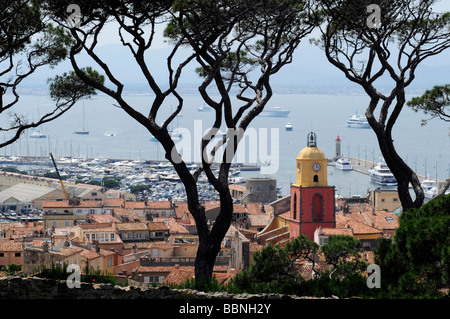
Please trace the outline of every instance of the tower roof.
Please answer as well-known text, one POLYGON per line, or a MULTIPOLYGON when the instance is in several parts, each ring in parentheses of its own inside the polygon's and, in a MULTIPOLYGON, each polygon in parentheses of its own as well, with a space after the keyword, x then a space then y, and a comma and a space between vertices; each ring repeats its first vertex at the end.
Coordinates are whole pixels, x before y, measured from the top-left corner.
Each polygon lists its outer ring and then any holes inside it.
POLYGON ((312 147, 310 146, 308 146, 301 150, 298 156, 298 159, 324 159, 326 158, 325 155, 321 149, 316 146, 312 147))
POLYGON ((307 143, 307 147, 300 151, 299 156, 298 154, 298 159, 326 159, 325 155, 321 149, 317 147, 317 143, 316 134, 312 132, 311 131, 308 135, 307 143))

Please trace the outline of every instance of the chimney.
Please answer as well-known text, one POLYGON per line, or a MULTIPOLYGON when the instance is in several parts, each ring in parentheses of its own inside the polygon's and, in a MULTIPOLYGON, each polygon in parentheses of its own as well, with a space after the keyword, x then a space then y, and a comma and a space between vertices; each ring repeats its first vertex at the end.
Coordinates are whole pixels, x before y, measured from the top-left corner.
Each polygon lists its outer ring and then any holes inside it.
POLYGON ((98 253, 100 252, 99 243, 96 239, 95 241, 93 241, 94 246, 95 248, 95 252, 98 253))

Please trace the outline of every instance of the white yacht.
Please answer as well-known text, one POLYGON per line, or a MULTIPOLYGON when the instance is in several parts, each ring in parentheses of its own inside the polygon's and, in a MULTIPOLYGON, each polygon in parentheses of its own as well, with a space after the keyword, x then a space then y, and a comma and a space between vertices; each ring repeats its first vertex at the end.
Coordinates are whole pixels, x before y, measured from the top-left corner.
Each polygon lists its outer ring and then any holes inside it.
POLYGON ((265 107, 263 110, 260 114, 260 116, 267 117, 286 117, 289 115, 290 111, 282 108, 278 106, 274 106, 272 107, 265 107))
POLYGON ((42 133, 39 131, 35 131, 29 135, 31 136, 29 137, 34 138, 46 138, 47 136, 43 133, 42 133))
POLYGON ((206 106, 200 106, 199 108, 198 106, 198 111, 201 112, 208 112, 212 110, 210 107, 206 106))
POLYGON ((370 126, 365 116, 359 115, 358 113, 354 113, 347 121, 347 127, 354 128, 370 128, 370 126))
POLYGON ((428 191, 432 189, 437 187, 437 184, 435 180, 433 180, 429 177, 428 177, 421 182, 421 186, 424 191, 428 191))
POLYGON ((345 171, 348 171, 353 170, 352 163, 350 160, 342 158, 339 158, 335 163, 335 168, 338 169, 345 171))
POLYGON ((372 168, 368 170, 370 176, 372 181, 380 185, 385 186, 397 186, 397 182, 394 176, 387 165, 384 161, 381 161, 381 162, 372 168))

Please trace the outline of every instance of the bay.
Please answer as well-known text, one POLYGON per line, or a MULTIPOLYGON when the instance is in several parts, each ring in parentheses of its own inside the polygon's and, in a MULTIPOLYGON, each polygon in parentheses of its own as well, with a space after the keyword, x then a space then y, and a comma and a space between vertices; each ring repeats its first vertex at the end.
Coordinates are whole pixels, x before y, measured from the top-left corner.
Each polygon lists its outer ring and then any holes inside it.
MULTIPOLYGON (((342 155, 379 162, 381 155, 374 132, 370 129, 357 129, 345 127, 347 118, 356 112, 364 114, 368 101, 367 96, 343 94, 275 94, 268 106, 279 106, 289 109, 290 113, 287 118, 257 117, 248 128, 257 133, 258 147, 250 139, 240 146, 239 159, 248 164, 258 164, 264 169, 260 172, 242 172, 243 177, 272 177, 277 179, 277 184, 283 194, 289 194, 289 184, 295 180, 295 159, 306 144, 307 134, 312 131, 316 133, 318 145, 329 159, 335 154, 335 138, 340 135, 342 155), (261 149, 260 141, 266 131, 271 143, 275 143, 276 154, 270 154, 272 144, 266 145, 267 151, 261 149), (292 122, 293 131, 286 131, 284 127, 287 122, 292 122), (277 134, 273 135, 271 130, 276 130, 277 134), (272 174, 262 174, 267 170, 272 174)), ((12 155, 35 156, 46 157, 50 151, 56 156, 75 157, 154 160, 164 160, 164 155, 160 144, 150 141, 152 136, 147 130, 116 106, 111 98, 99 95, 92 99, 80 102, 60 118, 39 128, 48 137, 41 139, 31 138, 32 129, 25 133, 17 142, 0 150, 0 156, 12 155), (90 135, 78 135, 73 133, 83 126, 83 102, 84 104, 86 125, 90 135)), ((395 144, 399 153, 413 170, 422 175, 426 175, 443 180, 450 175, 450 140, 448 123, 436 119, 421 127, 421 120, 427 117, 422 113, 416 113, 405 106, 395 126, 393 134, 395 144)), ((199 146, 199 141, 194 139, 196 132, 204 132, 213 122, 213 112, 198 112, 198 107, 204 105, 203 100, 196 94, 184 95, 184 106, 181 116, 174 120, 172 128, 191 132, 189 142, 191 149, 185 150, 190 154, 182 154, 195 160, 194 149, 199 146)), ((376 187, 367 175, 354 172, 340 172, 329 166, 328 184, 336 186, 337 193, 346 196, 357 194, 365 196, 368 190, 376 187)), ((30 120, 35 120, 51 108, 52 102, 47 96, 37 95, 26 95, 21 97, 18 110, 30 120)), ((125 99, 146 116, 153 100, 153 95, 128 95, 125 99)), ((175 99, 169 100, 165 104, 157 121, 162 123, 178 103, 175 99)), ((0 125, 6 125, 10 120, 4 113, 0 120, 0 125)), ((0 141, 5 139, 12 134, 7 132, 0 136, 0 141)))

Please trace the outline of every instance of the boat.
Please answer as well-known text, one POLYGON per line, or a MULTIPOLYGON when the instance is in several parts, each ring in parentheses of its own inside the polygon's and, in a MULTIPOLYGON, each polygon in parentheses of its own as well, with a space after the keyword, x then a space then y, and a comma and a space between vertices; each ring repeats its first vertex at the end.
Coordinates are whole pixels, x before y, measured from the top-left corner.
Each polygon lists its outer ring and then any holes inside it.
POLYGON ((271 117, 286 117, 289 115, 290 111, 282 108, 278 106, 274 106, 272 107, 268 107, 263 109, 263 110, 260 114, 260 116, 271 117))
POLYGON ((292 131, 293 127, 291 122, 288 122, 285 126, 286 131, 292 131))
POLYGON ((429 199, 431 199, 438 194, 438 186, 436 181, 431 179, 428 175, 421 183, 421 186, 424 192, 424 196, 429 199))
POLYGON ((118 136, 117 135, 117 133, 113 132, 104 132, 104 135, 110 137, 118 136))
POLYGON ((384 161, 381 161, 380 163, 368 170, 369 175, 374 183, 384 186, 397 186, 397 182, 394 176, 387 165, 384 161))
POLYGON ((370 128, 370 126, 367 120, 364 116, 360 115, 357 113, 356 113, 349 117, 349 118, 347 121, 347 127, 352 128, 370 128))
POLYGON ((82 129, 76 131, 73 133, 80 135, 89 135, 89 131, 85 129, 85 113, 84 102, 83 105, 83 122, 82 129))
POLYGON ((36 131, 30 134, 31 139, 32 138, 46 138, 47 136, 39 131, 36 131))
POLYGON ((434 188, 437 188, 437 183, 436 181, 431 179, 431 178, 427 176, 428 177, 421 182, 421 186, 424 191, 429 191, 434 188))
POLYGON ((345 171, 348 171, 353 170, 352 163, 351 161, 347 159, 339 158, 335 163, 335 168, 338 169, 345 171))
POLYGON ((211 108, 204 106, 200 106, 199 108, 198 106, 198 111, 201 112, 206 112, 211 111, 211 108))

